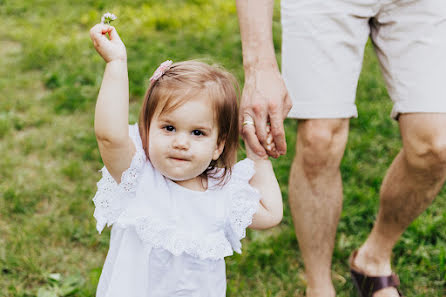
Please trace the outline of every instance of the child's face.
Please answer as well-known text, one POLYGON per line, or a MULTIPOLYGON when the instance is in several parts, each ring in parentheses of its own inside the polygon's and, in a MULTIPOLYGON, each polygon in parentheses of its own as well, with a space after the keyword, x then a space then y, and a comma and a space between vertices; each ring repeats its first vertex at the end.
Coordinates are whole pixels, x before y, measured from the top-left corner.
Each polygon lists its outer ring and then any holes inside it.
POLYGON ((174 181, 187 187, 197 182, 201 185, 201 181, 199 175, 205 171, 212 160, 217 160, 223 150, 224 143, 217 144, 218 132, 218 128, 215 121, 211 103, 200 95, 187 101, 172 111, 167 113, 160 114, 160 110, 156 110, 150 124, 149 135, 149 158, 154 167, 164 175, 174 181))

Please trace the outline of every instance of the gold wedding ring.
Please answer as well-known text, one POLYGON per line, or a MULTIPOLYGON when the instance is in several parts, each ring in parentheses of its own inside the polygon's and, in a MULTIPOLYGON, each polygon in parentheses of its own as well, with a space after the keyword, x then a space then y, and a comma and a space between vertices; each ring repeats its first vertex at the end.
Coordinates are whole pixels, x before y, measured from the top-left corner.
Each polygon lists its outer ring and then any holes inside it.
POLYGON ((250 125, 255 126, 253 121, 251 120, 246 120, 243 122, 243 126, 250 125))

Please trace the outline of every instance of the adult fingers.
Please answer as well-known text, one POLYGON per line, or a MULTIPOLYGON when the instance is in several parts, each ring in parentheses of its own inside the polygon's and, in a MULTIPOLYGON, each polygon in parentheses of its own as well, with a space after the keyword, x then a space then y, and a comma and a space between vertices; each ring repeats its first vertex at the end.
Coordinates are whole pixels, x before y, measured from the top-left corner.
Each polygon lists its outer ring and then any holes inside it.
MULTIPOLYGON (((243 90, 243 91, 240 103, 240 107, 238 117, 239 123, 238 124, 240 134, 244 135, 243 134, 243 130, 244 124, 243 126, 244 118, 247 113, 245 110, 247 110, 247 107, 244 106, 245 101, 248 100, 244 97, 249 97, 245 94, 247 93, 246 89, 246 85, 245 87, 243 90)), ((250 118, 249 114, 248 115, 250 118)))
POLYGON ((248 146, 253 150, 255 154, 262 157, 266 155, 266 152, 264 148, 259 141, 258 136, 257 138, 256 132, 255 123, 251 116, 245 114, 243 117, 242 130, 242 134, 243 138, 247 143, 248 146))
POLYGON ((253 111, 254 113, 253 120, 255 124, 255 129, 257 137, 259 141, 263 147, 266 147, 267 142, 266 144, 267 133, 266 128, 268 119, 267 114, 266 105, 261 104, 257 104, 253 106, 253 111))
POLYGON ((271 144, 273 139, 269 140, 267 139, 271 136, 269 131, 270 127, 267 118, 262 117, 258 117, 255 121, 256 135, 258 139, 258 141, 269 156, 270 156, 274 158, 280 157, 276 150, 272 150, 272 148, 271 144))
POLYGON ((286 142, 283 124, 283 121, 282 112, 278 110, 272 110, 269 115, 270 119, 271 129, 271 133, 274 140, 275 147, 278 154, 282 155, 286 153, 286 142))
POLYGON ((288 93, 287 93, 285 97, 285 99, 283 103, 282 114, 284 120, 287 116, 293 105, 290 97, 288 93))

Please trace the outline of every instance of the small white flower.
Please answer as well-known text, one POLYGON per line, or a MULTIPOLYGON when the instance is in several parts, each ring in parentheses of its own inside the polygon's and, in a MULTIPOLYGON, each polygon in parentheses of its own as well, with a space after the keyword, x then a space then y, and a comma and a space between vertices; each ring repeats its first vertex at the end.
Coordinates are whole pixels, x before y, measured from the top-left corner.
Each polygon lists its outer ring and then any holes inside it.
POLYGON ((104 24, 110 25, 111 22, 117 19, 116 15, 115 15, 111 13, 108 12, 104 14, 101 19, 101 23, 104 24))

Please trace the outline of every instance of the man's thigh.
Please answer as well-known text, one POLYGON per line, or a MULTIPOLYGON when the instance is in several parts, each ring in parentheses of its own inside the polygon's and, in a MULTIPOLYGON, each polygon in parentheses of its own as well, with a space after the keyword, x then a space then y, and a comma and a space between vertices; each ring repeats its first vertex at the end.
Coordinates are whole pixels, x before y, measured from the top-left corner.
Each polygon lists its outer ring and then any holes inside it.
POLYGON ((304 119, 319 118, 348 118, 357 116, 357 110, 355 104, 356 87, 362 64, 364 48, 370 33, 369 18, 376 14, 378 10, 376 3, 381 2, 376 0, 349 1, 341 0, 281 0, 282 33, 282 73, 293 103, 293 107, 288 116, 292 118, 304 119))
POLYGON ((397 0, 383 6, 372 22, 371 31, 372 37, 388 88, 389 94, 394 104, 391 117, 397 118, 402 113, 413 113, 446 112, 446 0, 397 0))

